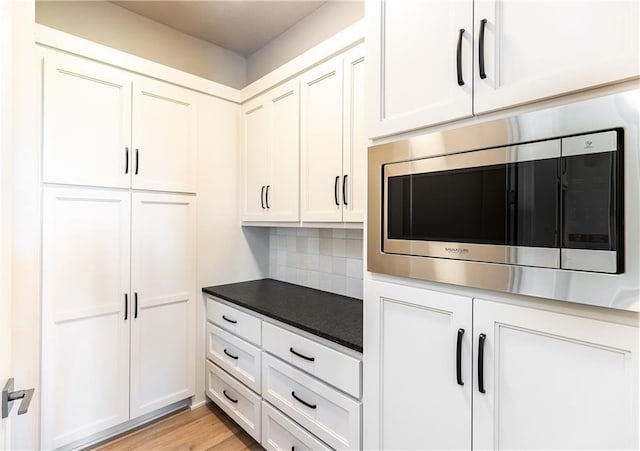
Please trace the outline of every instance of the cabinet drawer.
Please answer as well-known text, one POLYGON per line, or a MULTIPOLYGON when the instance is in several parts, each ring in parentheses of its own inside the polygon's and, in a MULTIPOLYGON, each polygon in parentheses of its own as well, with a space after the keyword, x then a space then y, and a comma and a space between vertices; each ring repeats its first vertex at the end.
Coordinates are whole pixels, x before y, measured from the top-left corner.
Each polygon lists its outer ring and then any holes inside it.
POLYGON ((324 450, 329 451, 331 449, 276 409, 264 401, 262 403, 262 445, 265 449, 274 451, 287 450, 301 450, 305 451, 318 450, 324 450))
POLYGON ((343 394, 297 369, 267 354, 263 354, 262 397, 322 440, 330 446, 336 449, 358 449, 360 445, 360 433, 361 403, 355 401, 343 394))
POLYGON ((213 324, 208 322, 207 325, 207 358, 215 363, 243 383, 256 392, 260 394, 261 386, 260 380, 261 370, 261 350, 213 324))
POLYGON ((361 395, 360 381, 361 367, 361 360, 349 356, 323 345, 281 328, 265 322, 263 326, 262 338, 263 342, 263 349, 296 367, 315 376, 349 394, 357 398, 361 395))
POLYGON ((206 394, 212 400, 257 441, 259 442, 261 437, 261 398, 251 391, 210 361, 206 361, 207 372, 206 387, 206 394))
POLYGON ((258 318, 242 311, 238 309, 222 303, 212 298, 207 298, 207 320, 222 328, 227 330, 244 339, 257 345, 261 345, 261 320, 258 318))

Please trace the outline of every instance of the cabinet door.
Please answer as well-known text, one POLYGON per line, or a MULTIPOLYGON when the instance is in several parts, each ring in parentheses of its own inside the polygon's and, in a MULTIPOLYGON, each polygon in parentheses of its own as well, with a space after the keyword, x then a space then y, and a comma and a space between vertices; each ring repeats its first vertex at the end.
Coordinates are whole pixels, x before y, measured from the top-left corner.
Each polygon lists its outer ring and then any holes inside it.
POLYGON ((131 313, 132 317, 131 342, 131 418, 137 417, 193 395, 195 382, 195 287, 196 283, 195 264, 195 196, 166 194, 132 193, 132 219, 131 288, 133 297, 131 313))
POLYGON ((533 1, 495 1, 481 0, 475 2, 476 41, 479 45, 480 21, 487 20, 484 32, 484 50, 486 78, 480 79, 479 69, 474 70, 475 84, 474 113, 484 112, 638 76, 640 72, 639 5, 638 1, 614 1, 590 0, 545 2, 533 1))
POLYGON ((138 189, 184 192, 196 192, 196 103, 197 97, 194 92, 176 86, 142 77, 134 79, 133 112, 133 172, 132 187, 138 189))
POLYGON ((369 281, 365 295, 365 347, 368 356, 364 361, 365 404, 364 449, 471 449, 471 390, 472 384, 471 367, 472 307, 470 298, 378 282, 369 281), (457 360, 458 340, 460 340, 460 382, 457 376, 457 360))
POLYGON ((269 129, 271 133, 269 159, 270 175, 265 195, 269 221, 299 221, 299 179, 300 131, 299 127, 300 115, 299 79, 295 79, 271 91, 267 95, 270 123, 269 129))
POLYGON ((367 143, 365 129, 365 79, 364 46, 359 46, 344 54, 344 90, 343 149, 343 177, 342 182, 343 222, 364 222, 364 209, 366 197, 366 159, 367 143))
POLYGON ((268 183, 269 163, 269 121, 266 97, 261 97, 251 101, 243 106, 242 117, 244 181, 243 221, 266 221, 266 206, 264 202, 264 192, 268 183))
POLYGON ((48 53, 44 59, 43 114, 43 182, 126 188, 130 185, 130 159, 131 85, 131 76, 122 71, 80 58, 59 54, 48 53))
POLYGON ((379 137, 470 116, 472 115, 472 68, 473 0, 450 1, 436 0, 375 0, 367 3, 367 39, 370 44, 367 57, 371 91, 369 138, 379 137), (457 58, 461 30, 463 30, 460 43, 462 86, 458 83, 457 58))
MULTIPOLYGON (((638 449, 638 328, 534 309, 478 300, 474 300, 474 350, 479 350, 478 334, 485 334, 483 363, 484 393, 479 393, 478 380, 474 380, 473 419, 474 449, 638 449)), ((474 364, 474 375, 478 375, 477 360, 474 364)))
POLYGON ((128 420, 129 416, 129 323, 125 297, 129 294, 130 254, 130 192, 89 189, 44 187, 43 194, 42 296, 43 347, 42 354, 42 447, 48 449, 60 447, 128 420))
POLYGON ((301 221, 312 221, 342 222, 342 211, 340 183, 342 178, 342 119, 343 97, 342 58, 338 57, 325 63, 303 75, 301 82, 301 221))

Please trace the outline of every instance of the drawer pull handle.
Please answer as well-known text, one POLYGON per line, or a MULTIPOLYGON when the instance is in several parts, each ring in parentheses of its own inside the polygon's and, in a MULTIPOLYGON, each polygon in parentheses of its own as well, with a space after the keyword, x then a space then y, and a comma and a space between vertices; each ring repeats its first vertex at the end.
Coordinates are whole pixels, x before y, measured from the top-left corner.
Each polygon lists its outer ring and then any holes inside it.
POLYGON ((224 315, 222 315, 222 317, 224 320, 233 324, 237 324, 237 320, 233 320, 228 318, 224 315))
POLYGON ((291 394, 295 400, 296 399, 299 402, 308 407, 312 409, 316 409, 317 407, 317 405, 308 403, 296 396, 295 392, 293 391, 292 390, 291 394))
POLYGON ((315 361, 315 358, 306 356, 297 352, 291 347, 290 348, 290 352, 295 355, 299 357, 312 362, 315 361))
POLYGON ((233 355, 227 351, 227 349, 224 349, 223 351, 225 354, 233 359, 237 359, 236 360, 240 357, 238 356, 233 355))
POLYGON ((236 399, 234 399, 227 394, 226 390, 223 390, 223 393, 225 397, 229 400, 234 403, 238 403, 238 400, 236 399))

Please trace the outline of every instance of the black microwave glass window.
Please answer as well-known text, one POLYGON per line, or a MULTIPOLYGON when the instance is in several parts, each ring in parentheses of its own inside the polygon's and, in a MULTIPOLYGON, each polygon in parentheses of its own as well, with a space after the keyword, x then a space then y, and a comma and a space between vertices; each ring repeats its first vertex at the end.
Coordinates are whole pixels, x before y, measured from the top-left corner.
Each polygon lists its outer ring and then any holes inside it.
POLYGON ((558 159, 540 160, 389 177, 387 187, 387 235, 389 239, 451 242, 540 247, 559 247, 559 230, 558 159))

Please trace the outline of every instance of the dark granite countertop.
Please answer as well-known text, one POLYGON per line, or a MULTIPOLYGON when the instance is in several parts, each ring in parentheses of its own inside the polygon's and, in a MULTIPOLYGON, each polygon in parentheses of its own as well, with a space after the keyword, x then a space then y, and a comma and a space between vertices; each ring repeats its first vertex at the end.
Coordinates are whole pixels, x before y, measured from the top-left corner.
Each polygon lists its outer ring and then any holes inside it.
POLYGON ((203 292, 225 300, 331 341, 359 352, 363 352, 363 304, 361 300, 271 279, 257 280, 202 288, 203 292))

